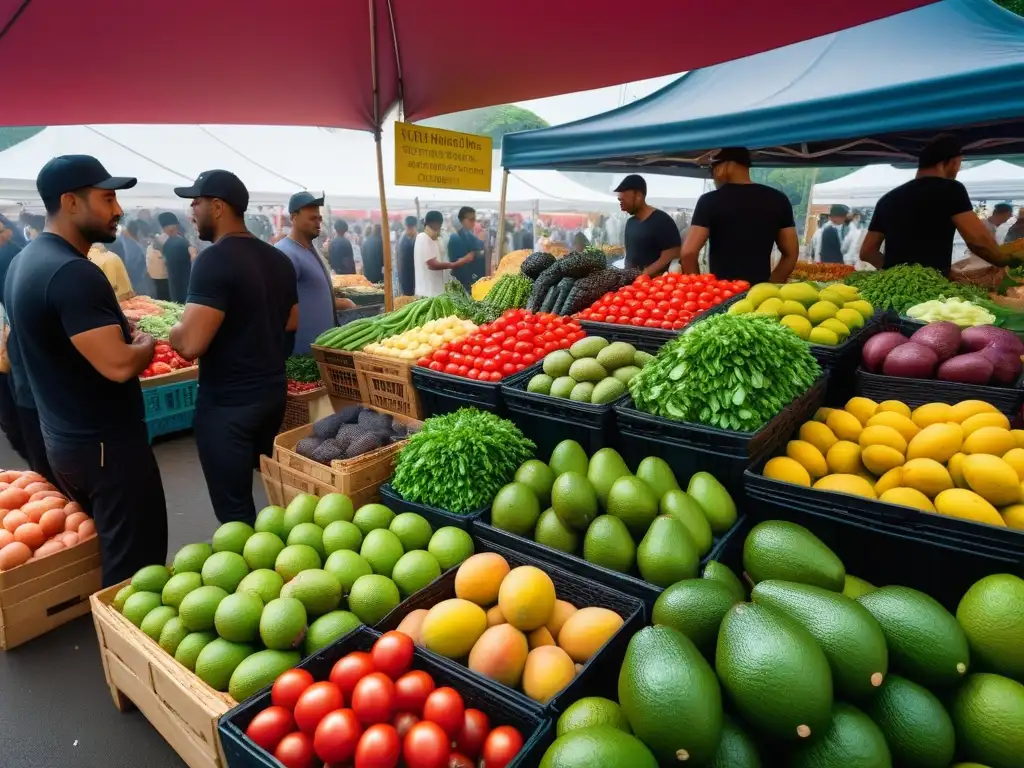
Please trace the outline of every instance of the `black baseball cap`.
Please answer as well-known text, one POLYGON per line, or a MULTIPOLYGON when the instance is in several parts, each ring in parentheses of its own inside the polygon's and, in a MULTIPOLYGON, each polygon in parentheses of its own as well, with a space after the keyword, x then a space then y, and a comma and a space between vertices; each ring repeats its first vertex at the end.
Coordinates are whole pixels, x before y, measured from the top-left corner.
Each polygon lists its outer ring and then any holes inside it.
POLYGON ((417 226, 418 222, 417 217, 409 215, 405 218, 404 222, 405 226, 409 227, 413 227, 417 226))
POLYGON ((65 155, 52 158, 46 163, 37 175, 36 188, 42 200, 53 200, 68 192, 89 188, 109 190, 119 190, 133 188, 137 183, 137 179, 130 177, 113 177, 95 157, 84 155, 65 155))
POLYGON ((923 148, 919 156, 919 168, 930 168, 941 163, 947 162, 964 154, 961 141, 951 134, 945 134, 936 137, 923 148))
POLYGON ((306 207, 311 206, 321 207, 324 203, 325 195, 316 198, 311 192, 303 190, 291 196, 288 205, 288 209, 289 213, 294 213, 306 207))
POLYGON ((846 205, 840 204, 834 204, 830 206, 830 211, 829 215, 837 217, 840 216, 845 216, 849 214, 849 209, 846 205))
POLYGON ((438 211, 433 210, 427 212, 424 218, 424 224, 440 224, 444 222, 443 215, 438 211))
POLYGON ((182 198, 193 199, 201 197, 218 198, 229 204, 239 212, 244 212, 248 206, 249 194, 243 182, 234 174, 225 170, 215 169, 202 172, 191 187, 179 187, 174 189, 175 194, 182 198))
POLYGON ((623 178, 617 187, 613 190, 614 192, 637 191, 646 195, 647 191, 647 185, 645 179, 641 176, 637 174, 630 174, 623 178))
POLYGON ((725 147, 714 153, 711 158, 711 167, 724 162, 734 162, 745 167, 750 168, 752 165, 751 155, 748 149, 743 147, 725 147))

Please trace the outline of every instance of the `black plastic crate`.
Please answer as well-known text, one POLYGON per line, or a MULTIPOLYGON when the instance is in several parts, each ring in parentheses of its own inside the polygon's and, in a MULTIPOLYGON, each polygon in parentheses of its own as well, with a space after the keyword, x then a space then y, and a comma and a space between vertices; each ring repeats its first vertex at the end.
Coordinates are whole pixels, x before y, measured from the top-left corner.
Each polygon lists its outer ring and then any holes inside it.
POLYGON ((422 419, 437 415, 450 413, 464 407, 470 407, 493 412, 500 416, 505 417, 505 406, 502 396, 502 387, 523 377, 526 371, 521 371, 496 382, 483 382, 436 371, 420 366, 411 366, 413 386, 419 392, 422 419))
POLYGON ((836 368, 849 364, 859 362, 863 344, 871 337, 883 329, 882 324, 886 317, 885 313, 877 312, 872 318, 865 320, 864 326, 852 333, 843 343, 833 346, 818 344, 808 344, 812 355, 823 367, 836 368))
POLYGON ((489 512, 489 505, 463 515, 456 514, 452 512, 417 502, 406 501, 391 485, 389 481, 380 486, 379 490, 381 499, 380 503, 397 513, 406 512, 414 512, 424 517, 436 531, 440 527, 451 526, 470 531, 474 520, 489 512))
MULTIPOLYGON (((583 667, 571 683, 547 703, 548 710, 560 711, 579 698, 588 678, 594 675, 617 675, 628 641, 644 625, 644 608, 642 600, 525 554, 484 539, 475 537, 476 552, 494 552, 503 556, 512 568, 527 565, 538 567, 548 574, 555 586, 557 598, 565 600, 578 607, 601 607, 614 611, 624 618, 624 625, 583 667)), ((407 615, 417 609, 428 609, 440 602, 455 597, 454 589, 456 569, 452 569, 430 585, 416 593, 387 615, 375 628, 382 632, 396 629, 407 615)), ((441 663, 451 665, 504 695, 523 704, 538 705, 523 693, 476 674, 457 662, 424 651, 441 663)))
POLYGON ((748 514, 741 529, 727 541, 719 556, 719 561, 731 567, 738 575, 742 574, 742 550, 749 528, 764 520, 787 520, 805 526, 832 549, 843 562, 848 573, 866 580, 875 586, 892 585, 908 586, 928 593, 954 613, 962 596, 973 583, 984 576, 1004 572, 1024 576, 1024 562, 1017 556, 951 537, 935 536, 924 539, 898 525, 838 515, 828 508, 782 500, 752 489, 748 514))
POLYGON ((616 341, 630 343, 639 350, 654 354, 666 343, 676 338, 681 334, 683 330, 667 330, 585 320, 578 320, 580 325, 588 336, 598 336, 606 339, 611 342, 616 341))
MULTIPOLYGON (((637 570, 625 574, 585 561, 581 556, 564 553, 527 538, 502 530, 491 525, 490 510, 486 514, 474 521, 474 536, 478 538, 550 563, 583 578, 606 585, 643 601, 646 620, 650 620, 654 604, 664 589, 644 581, 637 570)), ((718 559, 718 554, 725 546, 727 541, 739 528, 743 520, 742 514, 736 524, 722 536, 714 539, 710 551, 701 559, 701 567, 709 561, 718 559)))
MULTIPOLYGON (((413 668, 429 673, 438 687, 450 686, 461 694, 467 707, 479 709, 489 716, 492 727, 507 725, 515 726, 522 734, 524 745, 520 753, 509 765, 518 768, 532 768, 538 764, 551 740, 552 725, 540 706, 532 702, 527 705, 502 695, 491 686, 482 685, 471 673, 456 666, 439 662, 435 656, 417 647, 414 651, 413 668)), ((226 713, 219 721, 218 730, 228 768, 280 768, 280 763, 269 754, 245 737, 244 732, 256 715, 271 704, 269 686, 226 713)), ((328 647, 300 663, 299 668, 308 670, 316 680, 326 680, 332 667, 341 658, 352 651, 369 651, 381 633, 365 627, 359 627, 328 647)))

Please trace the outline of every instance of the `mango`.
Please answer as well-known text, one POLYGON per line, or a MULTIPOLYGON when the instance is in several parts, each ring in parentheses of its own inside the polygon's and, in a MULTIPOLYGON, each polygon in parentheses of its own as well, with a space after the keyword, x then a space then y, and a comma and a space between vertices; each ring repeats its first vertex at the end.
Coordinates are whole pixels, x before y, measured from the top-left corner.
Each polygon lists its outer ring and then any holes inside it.
POLYGON ((537 647, 558 645, 547 627, 541 627, 529 633, 527 637, 530 651, 537 647))
POLYGON ((1001 457, 1017 472, 1020 481, 1024 482, 1024 448, 1013 448, 1001 457))
POLYGON ((1004 521, 1009 528, 1016 530, 1024 530, 1024 504, 1015 504, 1004 508, 1000 511, 1004 521))
POLYGON ((502 684, 513 688, 518 687, 522 677, 529 651, 528 641, 524 634, 507 623, 488 628, 479 638, 469 653, 468 664, 469 669, 502 684))
POLYGON ((902 477, 903 471, 902 467, 895 467, 888 471, 877 480, 875 484, 875 492, 880 496, 888 490, 902 486, 902 477))
POLYGON ((907 459, 925 458, 932 459, 940 463, 946 463, 951 456, 960 451, 963 444, 963 431, 959 424, 952 423, 934 423, 923 428, 910 441, 906 450, 907 459))
POLYGON ((799 432, 799 439, 809 443, 816 448, 824 456, 828 451, 838 440, 835 434, 826 424, 815 421, 808 421, 801 426, 799 432))
POLYGON ((921 406, 914 410, 911 415, 911 419, 920 429, 936 423, 941 423, 952 421, 952 406, 945 403, 930 403, 921 406))
POLYGON ((418 609, 411 612, 404 617, 397 628, 397 631, 401 632, 409 637, 413 640, 414 644, 421 645, 420 641, 422 625, 429 611, 426 609, 418 609))
POLYGON ((527 657, 522 677, 523 692, 533 700, 545 704, 572 681, 576 673, 576 666, 567 653, 557 646, 543 646, 530 651, 527 657))
POLYGON ((794 459, 784 456, 771 458, 765 465, 763 472, 764 477, 810 488, 811 482, 811 477, 806 468, 794 459))
POLYGON ((840 337, 833 331, 828 328, 822 326, 818 326, 811 329, 807 340, 812 344, 816 344, 828 346, 837 346, 840 342, 840 337))
POLYGON ((787 443, 786 455, 800 464, 812 478, 818 478, 828 473, 828 467, 824 455, 813 445, 803 440, 792 440, 787 443))
POLYGON ((882 476, 891 469, 901 466, 905 463, 904 455, 898 451, 886 445, 877 444, 868 446, 861 451, 861 461, 870 473, 876 476, 882 476))
POLYGON ((845 410, 853 415, 860 421, 862 425, 866 425, 868 421, 876 412, 878 407, 877 403, 869 398, 859 396, 855 396, 847 401, 844 407, 845 410))
POLYGON ((501 611, 500 606, 494 605, 486 613, 488 627, 494 626, 507 623, 501 611))
POLYGON ((1021 498, 1020 480, 1016 471, 1010 464, 997 456, 982 454, 972 454, 963 459, 963 475, 970 489, 994 506, 1004 506, 1020 502, 1021 498))
POLYGON ((817 409, 813 417, 813 420, 823 423, 827 420, 829 414, 835 409, 827 407, 822 406, 817 409))
POLYGON ((881 494, 879 498, 881 502, 916 508, 925 511, 932 512, 936 511, 934 506, 928 498, 922 493, 912 488, 892 488, 881 494))
POLYGON ((963 471, 963 462, 966 457, 966 454, 958 452, 951 457, 947 463, 947 468, 953 481, 955 486, 959 488, 968 488, 968 484, 964 478, 963 471))
POLYGON ((808 307, 808 317, 812 323, 819 324, 826 320, 834 317, 840 308, 833 303, 828 301, 819 301, 808 307))
POLYGON ((895 400, 887 400, 879 403, 875 414, 889 412, 898 414, 910 419, 912 412, 909 406, 901 401, 895 400))
POLYGON ((862 496, 868 498, 876 498, 876 493, 870 482, 864 478, 853 474, 838 473, 827 475, 814 483, 813 488, 823 490, 862 496))
POLYGON ((1010 424, 1008 418, 1003 414, 999 412, 984 411, 970 416, 964 419, 961 423, 965 439, 977 430, 983 427, 998 427, 1008 430, 1010 429, 1010 424))
POLYGON ((864 327, 865 321, 862 315, 855 310, 849 308, 843 307, 836 314, 836 319, 852 330, 858 330, 864 327))
POLYGON ((487 616, 481 607, 466 600, 454 598, 439 602, 430 609, 421 626, 420 633, 421 642, 425 648, 448 658, 456 659, 467 655, 487 628, 487 616))
POLYGON ((545 626, 556 641, 564 624, 573 614, 577 612, 577 608, 569 602, 562 600, 556 600, 554 608, 551 617, 545 626))
POLYGON ((829 415, 826 421, 826 425, 834 434, 838 440, 845 440, 856 442, 862 430, 862 425, 859 419, 849 412, 842 410, 834 410, 829 415))
MULTIPOLYGON (((788 314, 780 319, 780 323, 791 329, 798 337, 805 341, 809 340, 813 328, 809 320, 805 317, 795 314, 788 314)), ((792 302, 788 302, 783 307, 784 310, 786 305, 792 302)))
POLYGON ((967 419, 975 415, 985 413, 999 413, 998 409, 990 403, 980 400, 965 400, 957 403, 952 407, 952 420, 962 424, 967 419))
POLYGON ((1006 527, 1006 523, 995 508, 986 500, 972 491, 964 489, 950 489, 942 492, 936 496, 934 503, 938 513, 945 515, 1002 527, 1006 527))
POLYGON ((779 298, 779 287, 772 283, 760 283, 751 287, 748 292, 746 297, 756 308, 760 308, 761 304, 767 300, 773 298, 779 298))
POLYGON ((456 573, 454 589, 457 597, 474 603, 484 608, 494 605, 497 601, 500 585, 510 571, 510 567, 504 557, 492 551, 473 555, 464 561, 456 573))
POLYGON ((844 342, 850 335, 850 329, 838 319, 833 317, 823 320, 819 327, 829 330, 836 334, 840 343, 844 342))
POLYGON ((967 454, 988 454, 998 457, 1003 455, 1016 446, 1016 440, 1008 429, 995 426, 985 426, 975 430, 964 440, 962 451, 967 454))
POLYGON ((865 320, 871 319, 873 316, 875 311, 872 305, 865 300, 846 301, 843 307, 853 309, 859 312, 865 320))
POLYGON ((930 498, 933 498, 943 491, 953 488, 953 482, 947 469, 937 461, 927 458, 917 458, 906 462, 902 468, 902 476, 901 485, 907 487, 914 488, 930 498))
POLYGON ((597 607, 586 607, 575 612, 565 623, 559 632, 558 644, 568 655, 575 662, 584 664, 591 659, 624 623, 623 618, 613 610, 597 607))
POLYGON ((1012 435, 1013 435, 1018 447, 1024 448, 1024 430, 1018 429, 1014 429, 1010 431, 1012 435))
POLYGON ((779 315, 785 319, 786 316, 798 316, 802 318, 806 318, 807 312, 803 305, 800 302, 792 300, 784 300, 778 310, 779 315))
POLYGON ((862 449, 877 445, 890 447, 902 455, 907 453, 908 442, 899 431, 892 427, 883 425, 866 426, 859 435, 858 442, 862 449))
POLYGON ((826 461, 831 474, 856 474, 864 469, 861 460, 861 447, 854 442, 846 440, 841 440, 831 447, 826 455, 826 461))
POLYGON ((904 440, 908 443, 920 432, 920 428, 907 416, 890 411, 882 411, 878 410, 866 423, 865 427, 883 426, 891 428, 898 432, 904 440))
POLYGON ((506 621, 514 627, 523 631, 531 631, 545 625, 550 620, 556 601, 555 587, 549 576, 539 568, 532 566, 521 566, 512 570, 501 583, 498 596, 498 604, 506 621))
POLYGON ((754 304, 748 299, 741 299, 730 306, 728 310, 728 314, 747 314, 753 312, 756 308, 754 304))

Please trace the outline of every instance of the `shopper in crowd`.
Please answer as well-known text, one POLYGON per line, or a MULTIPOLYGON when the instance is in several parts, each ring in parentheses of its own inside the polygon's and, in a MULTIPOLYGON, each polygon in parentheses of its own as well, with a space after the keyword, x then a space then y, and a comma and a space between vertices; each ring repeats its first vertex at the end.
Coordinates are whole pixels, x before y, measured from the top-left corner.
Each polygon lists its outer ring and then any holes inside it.
POLYGON ((695 206, 686 240, 682 248, 682 272, 698 273, 698 255, 710 239, 709 271, 721 279, 733 280, 742 279, 751 283, 768 282, 785 282, 795 266, 799 255, 799 244, 792 206, 785 194, 765 185, 753 183, 750 176, 751 158, 747 148, 734 147, 718 150, 711 160, 711 172, 716 189, 702 195, 695 206), (777 265, 772 269, 773 246, 778 246, 781 257, 777 265))
POLYGON ((450 237, 447 244, 447 261, 452 264, 452 277, 458 280, 469 291, 472 285, 484 272, 484 244, 476 234, 477 221, 476 212, 472 207, 464 206, 458 212, 459 227, 450 237))
POLYGON ((935 268, 945 275, 951 269, 954 232, 958 231, 972 253, 997 266, 1006 263, 993 234, 975 212, 966 187, 955 179, 963 162, 961 142, 952 135, 941 135, 925 146, 919 157, 917 177, 885 194, 877 203, 867 233, 861 246, 860 258, 878 268, 915 263, 935 268))
POLYGON ((163 243, 166 239, 166 235, 161 232, 148 243, 146 251, 146 258, 147 274, 150 280, 153 298, 166 301, 170 300, 167 266, 161 250, 163 243))
POLYGON ((170 301, 181 304, 185 303, 188 294, 189 280, 192 264, 192 256, 188 241, 183 235, 180 223, 177 216, 169 211, 159 214, 158 221, 167 238, 163 243, 162 252, 166 266, 170 301))
POLYGON ((680 254, 680 236, 675 223, 669 214, 646 203, 647 185, 645 179, 636 173, 625 177, 615 189, 622 210, 630 215, 625 227, 626 267, 640 269, 646 274, 653 276, 665 271, 673 260, 678 259, 680 254))
POLYGON ((21 246, 15 239, 14 224, 0 215, 0 428, 8 439, 12 447, 23 459, 28 460, 24 438, 19 424, 17 407, 14 399, 13 386, 10 380, 11 366, 7 349, 8 345, 9 327, 2 305, 3 286, 7 272, 15 255, 20 252, 21 246))
POLYGON ((383 247, 382 230, 380 225, 366 228, 368 233, 362 245, 362 268, 364 277, 370 282, 375 284, 383 282, 383 247))
POLYGON ((328 248, 328 257, 331 270, 338 275, 352 274, 356 273, 352 243, 347 239, 348 225, 344 220, 338 219, 334 224, 335 237, 331 239, 328 248))
POLYGON ((585 234, 581 232, 579 232, 574 235, 573 242, 572 251, 578 253, 582 253, 584 249, 590 245, 589 241, 585 234))
POLYGON ((115 191, 135 186, 135 178, 113 178, 94 157, 75 155, 51 159, 38 174, 36 186, 47 212, 45 231, 17 255, 6 277, 4 293, 18 359, 12 359, 12 371, 24 368, 24 387, 17 379, 15 396, 21 403, 22 389, 27 386, 38 410, 46 452, 54 474, 53 481, 92 514, 100 540, 105 587, 129 578, 142 565, 165 562, 167 551, 167 515, 162 479, 147 436, 139 374, 151 363, 156 341, 146 333, 134 338, 107 279, 86 258, 92 243, 113 243, 122 213, 115 191))
POLYGON ((252 524, 256 517, 252 493, 252 472, 258 465, 260 454, 271 454, 275 434, 282 424, 286 400, 285 360, 289 354, 288 334, 299 329, 299 314, 296 271, 283 252, 252 235, 245 227, 244 216, 250 195, 238 176, 220 169, 202 172, 192 186, 174 190, 180 197, 192 199, 191 212, 201 239, 214 243, 198 256, 192 270, 186 307, 180 322, 171 329, 170 340, 175 350, 187 359, 199 359, 199 385, 194 430, 200 460, 216 516, 222 522, 238 520, 252 524))
POLYGON ((417 220, 415 216, 407 216, 404 220, 405 230, 397 246, 398 276, 400 295, 407 296, 414 296, 416 291, 415 268, 415 242, 418 235, 417 230, 417 220))
POLYGON ((815 234, 818 244, 814 260, 826 263, 840 264, 844 262, 842 248, 844 237, 843 231, 846 226, 849 209, 845 205, 835 204, 831 206, 828 218, 819 228, 815 234))
POLYGON ((133 295, 133 288, 123 261, 115 254, 108 250, 100 243, 96 243, 89 249, 88 256, 89 261, 96 265, 101 270, 113 289, 116 297, 119 302, 129 298, 133 295))
POLYGON ((444 291, 445 276, 444 271, 460 265, 451 263, 447 259, 440 240, 440 232, 443 222, 443 215, 437 211, 429 211, 424 218, 424 230, 417 235, 414 246, 415 278, 416 295, 423 297, 432 297, 441 295, 444 291))
POLYGON ((111 246, 109 250, 120 256, 125 265, 129 280, 136 294, 152 296, 152 288, 146 265, 145 241, 148 237, 147 225, 140 219, 134 219, 123 228, 116 241, 111 246))
POLYGON ((1024 206, 1018 210, 1016 220, 1008 230, 1003 243, 1010 243, 1024 238, 1024 206))
POLYGON ((995 239, 998 241, 998 230, 1012 218, 1013 214, 1012 206, 1010 203, 1002 202, 996 204, 993 208, 993 213, 985 221, 986 226, 995 239))

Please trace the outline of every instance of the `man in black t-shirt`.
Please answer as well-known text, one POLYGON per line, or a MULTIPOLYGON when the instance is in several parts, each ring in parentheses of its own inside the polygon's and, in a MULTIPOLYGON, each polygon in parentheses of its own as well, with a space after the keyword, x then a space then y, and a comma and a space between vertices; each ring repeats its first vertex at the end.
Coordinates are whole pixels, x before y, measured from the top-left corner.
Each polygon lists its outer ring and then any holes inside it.
POLYGON ((647 186, 644 178, 634 173, 625 177, 615 189, 622 210, 631 215, 625 226, 624 237, 626 254, 624 266, 643 270, 646 275, 657 275, 666 270, 674 259, 679 258, 681 240, 678 228, 668 214, 647 204, 646 200, 647 186))
POLYGON ((334 222, 335 237, 331 239, 328 248, 328 260, 334 275, 356 274, 356 269, 352 245, 346 236, 348 225, 343 219, 334 222))
POLYGON ((191 207, 200 239, 214 243, 202 252, 193 264, 186 307, 180 322, 171 329, 170 340, 175 350, 187 359, 200 359, 199 385, 194 428, 198 452, 217 519, 221 521, 255 522, 255 510, 252 494, 252 473, 259 465, 259 457, 272 451, 273 439, 282 423, 286 402, 285 360, 290 353, 289 334, 298 328, 297 274, 286 254, 252 235, 245 227, 244 215, 249 193, 239 178, 223 169, 203 172, 191 187, 174 189, 177 195, 192 199, 191 207))
POLYGON ((181 232, 180 222, 175 214, 170 212, 159 213, 158 221, 167 237, 163 244, 162 249, 167 271, 168 287, 170 301, 180 304, 184 304, 187 297, 192 261, 190 248, 188 242, 181 232))
POLYGON ((942 135, 926 145, 919 157, 919 168, 915 178, 887 193, 877 203, 860 251, 860 258, 878 268, 915 263, 934 268, 946 275, 951 268, 954 231, 959 231, 972 253, 995 265, 1002 266, 1008 262, 1008 257, 1000 253, 997 242, 982 220, 975 213, 965 185, 955 180, 962 164, 962 149, 959 140, 949 135, 942 135), (885 254, 880 253, 884 242, 885 254))
POLYGON ((92 243, 113 243, 122 213, 115 191, 133 187, 135 178, 113 178, 94 157, 75 155, 54 158, 41 169, 35 184, 47 211, 46 229, 14 258, 3 289, 18 359, 39 415, 46 452, 55 475, 54 482, 92 514, 100 541, 105 587, 129 578, 142 565, 165 562, 167 545, 166 505, 160 473, 148 441, 139 376, 153 358, 154 338, 142 333, 134 339, 108 280, 86 256, 92 243))
POLYGON ((406 216, 405 221, 405 231, 398 244, 398 271, 400 291, 401 296, 415 296, 415 266, 414 251, 418 222, 415 216, 406 216))
POLYGON ((698 273, 698 253, 710 239, 709 271, 720 279, 745 280, 753 284, 764 282, 786 282, 796 263, 799 253, 799 246, 791 202, 783 193, 768 186, 752 183, 750 176, 751 158, 747 148, 722 148, 712 157, 711 170, 716 189, 701 196, 696 205, 682 250, 683 273, 698 273), (771 264, 773 248, 777 244, 782 258, 773 270, 771 264))

